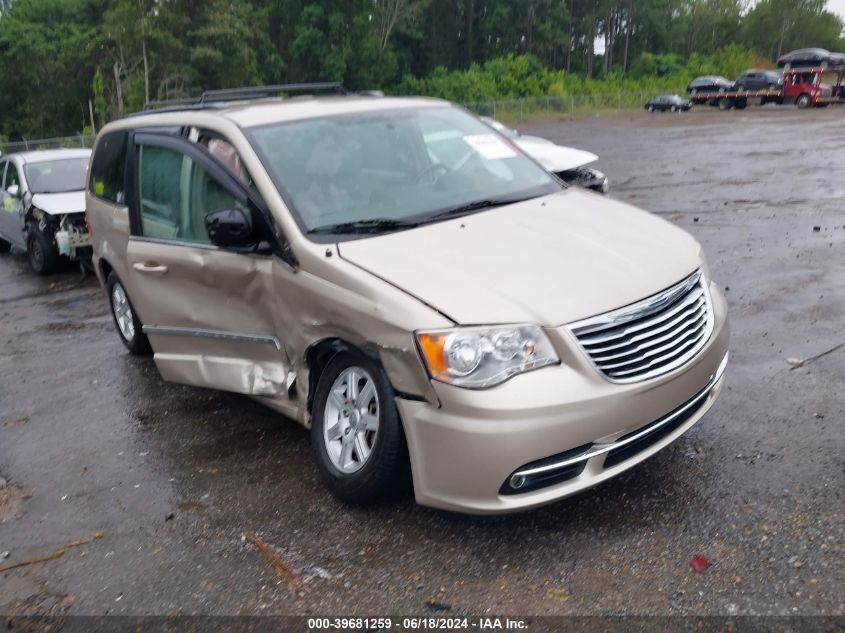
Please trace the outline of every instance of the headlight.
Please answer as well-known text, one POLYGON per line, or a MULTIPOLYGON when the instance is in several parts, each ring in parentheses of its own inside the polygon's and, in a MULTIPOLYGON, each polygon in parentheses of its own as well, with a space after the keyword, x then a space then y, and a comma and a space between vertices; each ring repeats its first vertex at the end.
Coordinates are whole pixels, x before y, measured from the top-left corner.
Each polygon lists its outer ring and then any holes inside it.
POLYGON ((484 388, 496 385, 519 373, 558 363, 559 359, 545 333, 536 324, 482 327, 466 327, 416 333, 418 345, 431 377, 440 381, 467 388, 484 388))

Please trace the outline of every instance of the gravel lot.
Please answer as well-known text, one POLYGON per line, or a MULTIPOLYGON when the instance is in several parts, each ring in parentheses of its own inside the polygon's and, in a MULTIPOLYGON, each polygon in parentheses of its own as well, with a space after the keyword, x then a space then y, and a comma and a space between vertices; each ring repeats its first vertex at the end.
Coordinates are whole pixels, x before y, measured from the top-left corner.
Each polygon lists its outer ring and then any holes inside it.
POLYGON ((691 231, 705 246, 713 276, 726 288, 732 319, 732 360, 722 398, 700 424, 665 451, 623 476, 575 498, 526 514, 496 518, 463 517, 417 507, 410 498, 369 509, 339 505, 318 483, 305 430, 244 397, 162 383, 151 360, 128 357, 118 340, 96 281, 70 270, 43 280, 30 275, 22 253, 0 257, 0 557, 0 565, 47 555, 75 540, 102 537, 67 550, 62 557, 0 573, 0 613, 141 614, 335 614, 435 613, 430 601, 454 614, 845 614, 845 459, 845 347, 794 368, 787 359, 809 359, 845 342, 845 111, 836 108, 810 112, 766 107, 739 112, 700 110, 681 115, 632 115, 516 126, 521 130, 596 152, 611 180, 612 196, 648 209, 691 231), (297 589, 278 579, 268 561, 243 535, 247 531, 266 541, 303 582, 297 589), (697 574, 689 563, 696 553, 705 556, 710 568, 697 574))

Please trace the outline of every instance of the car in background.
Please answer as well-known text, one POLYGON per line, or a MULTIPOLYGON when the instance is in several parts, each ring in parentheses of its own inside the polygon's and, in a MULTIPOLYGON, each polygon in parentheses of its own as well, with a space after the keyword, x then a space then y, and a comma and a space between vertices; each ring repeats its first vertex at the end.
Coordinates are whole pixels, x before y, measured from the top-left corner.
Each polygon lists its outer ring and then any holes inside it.
POLYGON ((0 253, 7 253, 13 245, 26 250, 31 268, 38 274, 45 275, 51 273, 63 255, 75 261, 91 254, 91 243, 85 223, 85 192, 87 168, 91 149, 60 149, 25 152, 5 155, 0 160, 0 253))
POLYGON ((720 76, 707 75, 698 77, 691 81, 687 88, 687 92, 692 95, 703 93, 716 93, 727 92, 733 88, 734 82, 724 77, 720 76))
POLYGON ((777 63, 778 68, 808 68, 834 66, 840 66, 845 65, 845 53, 841 53, 831 52, 825 49, 819 48, 807 48, 793 51, 779 57, 777 63))
POLYGON ((740 92, 747 91, 770 90, 778 90, 782 85, 782 77, 780 73, 776 71, 764 69, 749 69, 742 73, 737 79, 734 86, 734 90, 740 92))
POLYGON ((489 117, 479 117, 498 132, 512 141, 523 151, 538 162, 546 169, 556 175, 567 183, 602 193, 607 193, 609 189, 609 180, 604 173, 587 165, 598 160, 598 156, 590 152, 556 144, 549 140, 539 137, 521 134, 517 131, 489 117))
POLYGON ((661 111, 661 112, 668 111, 675 112, 691 110, 692 105, 690 101, 684 99, 678 95, 668 94, 658 96, 653 98, 645 104, 645 108, 648 112, 661 111))

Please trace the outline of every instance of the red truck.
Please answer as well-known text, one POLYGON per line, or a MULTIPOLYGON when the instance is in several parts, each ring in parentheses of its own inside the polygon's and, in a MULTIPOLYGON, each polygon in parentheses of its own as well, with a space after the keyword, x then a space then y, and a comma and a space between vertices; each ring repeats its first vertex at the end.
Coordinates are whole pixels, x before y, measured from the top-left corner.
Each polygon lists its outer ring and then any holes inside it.
POLYGON ((697 104, 709 104, 723 110, 732 108, 743 109, 752 104, 762 105, 767 103, 788 104, 796 104, 799 108, 822 107, 835 103, 845 103, 842 83, 845 66, 823 66, 825 67, 789 69, 783 71, 783 79, 781 88, 754 91, 744 90, 740 91, 732 90, 716 93, 700 93, 691 95, 690 102, 697 104), (825 83, 821 80, 826 76, 833 78, 833 83, 825 83))

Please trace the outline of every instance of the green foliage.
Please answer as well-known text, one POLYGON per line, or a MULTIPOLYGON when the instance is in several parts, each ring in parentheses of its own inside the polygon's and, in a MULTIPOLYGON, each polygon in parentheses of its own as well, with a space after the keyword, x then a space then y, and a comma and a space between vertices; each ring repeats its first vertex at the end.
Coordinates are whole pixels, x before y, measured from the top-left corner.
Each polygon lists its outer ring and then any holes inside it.
MULTIPOLYGON (((207 89, 262 83, 339 80, 351 89, 381 88, 390 92, 436 95, 463 102, 538 96, 562 99, 575 95, 674 90, 697 74, 722 74, 731 78, 750 66, 771 65, 779 54, 798 47, 819 46, 842 51, 842 20, 825 10, 825 0, 593 0, 183 0, 0 0, 0 133, 17 138, 75 133, 89 123, 88 102, 92 101, 98 125, 143 106, 146 100, 183 98, 207 89), (594 49, 597 39, 606 45, 602 55, 594 49)), ((600 107, 597 97, 583 101, 600 107)))
POLYGON ((107 107, 102 73, 100 68, 98 67, 95 72, 92 83, 93 103, 93 107, 97 125, 103 125, 106 119, 107 107))
POLYGON ((747 68, 755 66, 758 54, 733 43, 708 55, 693 55, 684 63, 676 54, 656 55, 644 52, 634 61, 629 75, 612 74, 596 79, 586 78, 579 74, 547 69, 535 58, 528 55, 518 56, 510 55, 489 61, 482 65, 474 65, 464 71, 449 71, 442 67, 438 68, 429 76, 421 79, 406 75, 395 89, 397 94, 416 94, 434 96, 457 102, 470 103, 524 97, 612 94, 622 92, 641 92, 674 90, 682 88, 694 77, 703 74, 719 74, 734 78, 747 68))

